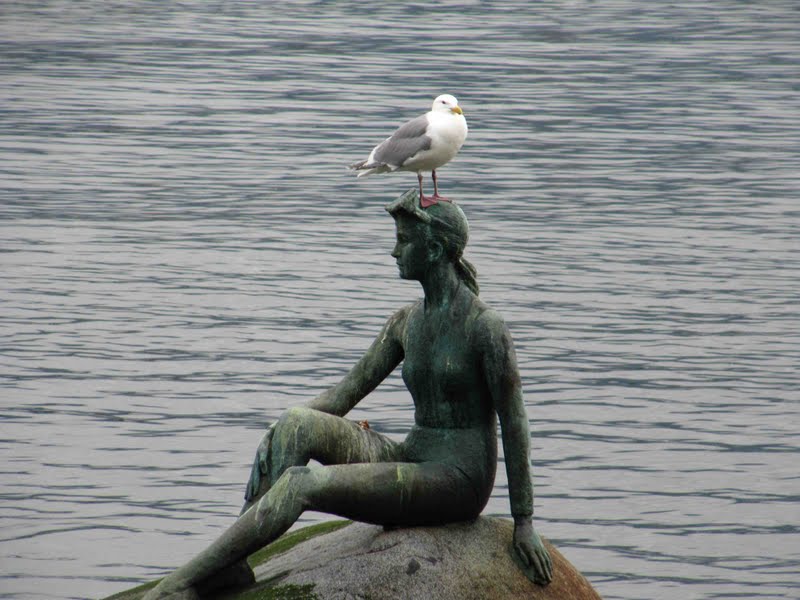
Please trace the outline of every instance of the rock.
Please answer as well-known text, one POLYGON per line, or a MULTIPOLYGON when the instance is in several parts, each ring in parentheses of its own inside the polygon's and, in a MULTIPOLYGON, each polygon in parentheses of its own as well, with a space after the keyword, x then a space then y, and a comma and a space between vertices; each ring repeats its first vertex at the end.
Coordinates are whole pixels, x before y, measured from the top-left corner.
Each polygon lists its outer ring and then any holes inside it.
MULTIPOLYGON (((316 600, 514 600, 522 598, 536 600, 601 600, 589 583, 549 542, 545 542, 553 560, 554 580, 549 586, 543 587, 530 582, 512 560, 510 549, 513 526, 510 521, 482 516, 474 522, 431 527, 402 528, 390 530, 362 523, 332 522, 292 532, 250 558, 258 581, 249 588, 220 596, 228 600, 291 599, 316 600)), ((115 600, 136 599, 149 585, 114 596, 115 600)))
POLYGON ((554 565, 554 581, 545 588, 529 581, 514 563, 510 551, 513 523, 501 519, 481 517, 474 522, 432 527, 405 528, 386 531, 380 527, 356 522, 337 532, 311 539, 266 562, 255 569, 257 580, 270 579, 301 587, 313 586, 312 592, 322 600, 351 600, 371 598, 383 600, 435 599, 444 600, 490 599, 497 600, 525 598, 538 599, 579 600, 600 598, 587 581, 552 545, 548 544, 554 565))

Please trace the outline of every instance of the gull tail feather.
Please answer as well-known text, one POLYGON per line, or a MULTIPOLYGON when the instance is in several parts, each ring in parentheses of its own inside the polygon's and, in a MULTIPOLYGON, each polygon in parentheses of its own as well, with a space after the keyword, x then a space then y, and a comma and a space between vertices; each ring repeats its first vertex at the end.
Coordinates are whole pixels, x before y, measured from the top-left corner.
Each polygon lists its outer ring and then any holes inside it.
POLYGON ((396 169, 384 163, 369 163, 367 159, 364 161, 357 162, 348 166, 349 169, 359 171, 356 177, 361 177, 376 173, 382 173, 394 171, 396 169))

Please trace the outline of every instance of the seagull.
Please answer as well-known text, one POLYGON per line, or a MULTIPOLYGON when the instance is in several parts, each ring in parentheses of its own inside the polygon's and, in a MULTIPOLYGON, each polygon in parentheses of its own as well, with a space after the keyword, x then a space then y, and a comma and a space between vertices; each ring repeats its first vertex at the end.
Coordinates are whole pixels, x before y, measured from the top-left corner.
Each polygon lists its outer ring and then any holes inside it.
POLYGON ((366 160, 351 164, 348 168, 359 171, 357 177, 378 173, 392 172, 399 170, 416 172, 418 177, 420 202, 421 206, 425 208, 441 201, 451 201, 439 195, 438 190, 436 170, 453 159, 458 152, 466 138, 468 130, 465 118, 456 98, 449 94, 442 94, 435 99, 429 112, 407 122, 401 126, 388 138, 374 148, 366 160), (434 186, 434 195, 430 197, 423 195, 422 178, 422 171, 430 171, 434 186))

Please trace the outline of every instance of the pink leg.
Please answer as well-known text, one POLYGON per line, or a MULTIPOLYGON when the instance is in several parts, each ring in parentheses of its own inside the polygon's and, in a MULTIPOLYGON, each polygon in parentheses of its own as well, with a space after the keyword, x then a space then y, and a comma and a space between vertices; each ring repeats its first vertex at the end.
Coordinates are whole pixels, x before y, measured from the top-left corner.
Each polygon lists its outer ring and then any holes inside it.
POLYGON ((423 192, 423 187, 422 183, 423 179, 421 172, 418 172, 419 191, 420 203, 421 207, 426 208, 436 203, 436 200, 432 200, 432 198, 425 196, 423 192))
POLYGON ((434 183, 435 192, 433 196, 425 196, 422 191, 422 174, 418 172, 418 177, 420 188, 420 204, 422 208, 426 208, 431 206, 443 200, 450 201, 438 195, 436 184, 436 178, 435 171, 432 171, 432 175, 434 183))
POLYGON ((439 195, 438 190, 437 178, 435 170, 432 170, 432 176, 434 187, 434 194, 431 199, 434 203, 440 201, 451 202, 451 200, 439 195))

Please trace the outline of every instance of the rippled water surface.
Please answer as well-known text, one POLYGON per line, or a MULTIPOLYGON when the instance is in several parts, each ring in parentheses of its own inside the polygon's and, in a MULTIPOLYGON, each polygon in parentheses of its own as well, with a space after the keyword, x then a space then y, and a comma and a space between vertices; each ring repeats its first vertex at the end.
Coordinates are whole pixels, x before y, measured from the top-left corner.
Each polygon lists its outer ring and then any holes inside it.
MULTIPOLYGON (((443 191, 460 201, 474 228, 468 254, 480 271, 483 298, 503 313, 515 339, 532 427, 537 523, 607 599, 796 598, 800 595, 800 483, 797 470, 800 343, 798 240, 800 236, 800 13, 795 1, 654 3, 559 1, 536 3, 348 3, 60 2, 0 3, 0 448, 0 596, 7 598, 98 598, 162 574, 200 550, 231 522, 239 507, 252 453, 266 422, 339 380, 395 309, 421 295, 416 283, 399 281, 392 257, 393 225, 382 206, 416 183, 409 173, 356 180, 344 169, 401 121, 423 112, 439 92, 457 94, 471 127, 460 157, 439 172, 443 191)), ((389 435, 402 437, 412 418, 409 397, 395 374, 353 413, 389 435)), ((487 514, 509 515, 506 480, 501 468, 487 514)))

